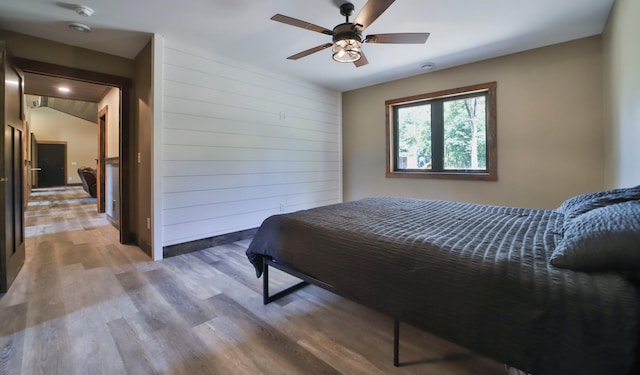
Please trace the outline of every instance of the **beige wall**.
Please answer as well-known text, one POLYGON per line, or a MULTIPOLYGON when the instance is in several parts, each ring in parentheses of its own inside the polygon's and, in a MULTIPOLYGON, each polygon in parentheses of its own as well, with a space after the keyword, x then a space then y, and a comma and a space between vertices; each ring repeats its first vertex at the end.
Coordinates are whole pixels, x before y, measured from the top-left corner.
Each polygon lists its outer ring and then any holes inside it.
POLYGON ((0 40, 6 41, 13 54, 18 57, 86 70, 125 77, 132 78, 134 73, 133 64, 132 60, 82 48, 72 46, 22 34, 0 29, 0 40))
POLYGON ((98 111, 102 111, 103 108, 108 107, 107 117, 106 132, 107 143, 106 156, 107 158, 119 156, 119 149, 120 105, 120 90, 114 87, 109 92, 98 104, 98 111))
POLYGON ((95 168, 97 155, 97 124, 64 113, 47 107, 38 107, 30 110, 31 124, 31 132, 35 135, 37 142, 67 142, 67 184, 80 184, 81 182, 76 170, 80 167, 86 166, 95 168))
POLYGON ((133 155, 135 166, 133 179, 135 196, 133 200, 138 203, 135 207, 133 214, 134 218, 133 222, 134 230, 137 234, 138 245, 151 255, 152 240, 150 227, 147 226, 147 218, 151 218, 151 175, 152 113, 152 80, 151 69, 152 53, 151 42, 139 54, 135 59, 136 75, 136 83, 133 96, 135 101, 134 112, 135 121, 137 125, 134 130, 133 155), (137 162, 137 153, 140 153, 140 163, 137 162))
POLYGON ((565 199, 575 194, 603 189, 602 90, 601 38, 597 36, 430 73, 419 76, 343 93, 344 200, 348 201, 368 196, 386 195, 462 201, 478 203, 539 208, 555 208, 565 199), (497 110, 498 182, 482 181, 385 178, 386 143, 385 136, 385 100, 497 80, 497 110))
POLYGON ((640 44, 637 39, 640 34, 640 1, 634 0, 616 0, 603 33, 604 95, 605 104, 604 131, 603 136, 605 140, 605 186, 610 188, 632 186, 640 184, 640 168, 637 164, 640 160, 640 150, 638 146, 640 139, 640 44))

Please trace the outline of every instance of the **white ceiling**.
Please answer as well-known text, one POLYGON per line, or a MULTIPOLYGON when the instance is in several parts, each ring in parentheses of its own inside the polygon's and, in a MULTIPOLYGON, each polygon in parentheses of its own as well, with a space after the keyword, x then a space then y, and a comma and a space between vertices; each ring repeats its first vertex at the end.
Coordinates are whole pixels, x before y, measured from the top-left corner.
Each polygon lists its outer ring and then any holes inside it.
MULTIPOLYGON (((331 58, 331 50, 327 49, 296 61, 285 59, 292 54, 332 41, 330 36, 269 20, 274 14, 279 13, 330 29, 345 21, 338 8, 340 0, 84 0, 80 3, 68 3, 52 0, 1 0, 0 5, 0 28, 129 58, 134 58, 149 40, 151 33, 161 34, 171 46, 183 45, 188 49, 206 49, 210 52, 292 76, 340 91, 345 91, 423 73, 422 65, 432 61, 440 69, 589 36, 601 33, 614 0, 398 0, 362 34, 413 32, 428 32, 432 35, 424 45, 365 44, 362 48, 370 62, 359 69, 352 64, 335 63, 331 58), (68 21, 80 21, 93 28, 92 33, 78 33, 66 27, 68 21), (80 16, 72 10, 78 4, 89 6, 96 12, 90 17, 80 16)), ((367 0, 353 0, 357 14, 367 0)))

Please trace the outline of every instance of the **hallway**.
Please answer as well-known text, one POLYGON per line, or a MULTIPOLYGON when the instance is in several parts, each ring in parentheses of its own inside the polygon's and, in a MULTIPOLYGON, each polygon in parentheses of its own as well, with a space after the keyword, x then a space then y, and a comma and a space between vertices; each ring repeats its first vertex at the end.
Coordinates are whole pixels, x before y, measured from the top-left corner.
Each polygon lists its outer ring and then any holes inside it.
POLYGON ((67 186, 65 187, 39 188, 32 190, 29 203, 25 215, 25 236, 29 238, 42 235, 77 230, 87 230, 109 224, 104 213, 99 215, 96 206, 96 199, 89 196, 81 186, 67 186))

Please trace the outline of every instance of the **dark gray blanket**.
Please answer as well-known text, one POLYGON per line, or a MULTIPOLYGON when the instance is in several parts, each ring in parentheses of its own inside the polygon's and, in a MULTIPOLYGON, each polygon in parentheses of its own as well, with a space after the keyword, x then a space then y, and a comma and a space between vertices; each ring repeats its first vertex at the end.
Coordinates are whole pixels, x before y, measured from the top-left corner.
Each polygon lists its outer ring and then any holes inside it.
POLYGON ((263 222, 246 253, 260 277, 264 255, 333 286, 341 295, 482 354, 536 375, 591 374, 628 374, 633 364, 638 343, 640 314, 639 289, 620 274, 612 272, 586 273, 552 267, 549 263, 563 220, 563 215, 552 211, 397 198, 371 198, 270 217, 263 222))

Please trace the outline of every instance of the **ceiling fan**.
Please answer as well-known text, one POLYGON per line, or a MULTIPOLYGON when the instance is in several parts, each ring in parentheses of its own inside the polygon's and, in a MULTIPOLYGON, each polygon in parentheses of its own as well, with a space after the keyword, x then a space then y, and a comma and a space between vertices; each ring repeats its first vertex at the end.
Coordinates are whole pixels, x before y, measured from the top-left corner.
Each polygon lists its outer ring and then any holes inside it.
POLYGON ((282 23, 333 36, 332 43, 326 43, 287 57, 287 59, 296 60, 327 48, 332 47, 334 60, 338 62, 353 62, 356 67, 367 65, 368 61, 361 48, 363 43, 417 44, 425 43, 430 33, 407 33, 373 34, 362 38, 362 32, 376 20, 396 0, 369 0, 358 13, 353 23, 349 23, 349 16, 353 15, 355 8, 352 3, 346 2, 340 5, 340 14, 346 17, 346 21, 330 30, 317 25, 280 14, 275 15, 270 19, 282 23))

